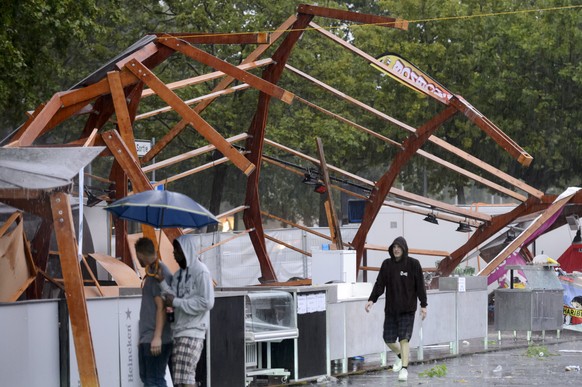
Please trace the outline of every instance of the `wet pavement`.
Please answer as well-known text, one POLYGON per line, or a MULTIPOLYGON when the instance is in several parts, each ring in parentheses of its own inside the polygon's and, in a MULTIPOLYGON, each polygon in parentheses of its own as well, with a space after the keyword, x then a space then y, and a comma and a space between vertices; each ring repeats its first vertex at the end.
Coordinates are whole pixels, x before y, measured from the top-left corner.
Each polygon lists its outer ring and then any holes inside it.
MULTIPOLYGON (((337 368, 332 369, 332 377, 323 380, 300 383, 304 385, 331 386, 415 386, 421 385, 434 386, 555 386, 582 385, 582 372, 576 367, 582 367, 582 332, 563 330, 557 338, 556 331, 546 332, 544 336, 539 332, 533 332, 529 343, 525 332, 511 333, 504 333, 499 342, 497 331, 490 331, 486 346, 484 339, 461 342, 458 355, 452 354, 448 346, 428 347, 424 349, 423 360, 418 360, 416 348, 412 350, 407 382, 398 382, 398 373, 392 372, 391 366, 381 367, 379 355, 368 356, 362 360, 350 360, 347 374, 336 373, 337 368), (446 367, 445 376, 429 376, 446 367)), ((394 357, 389 352, 387 363, 392 364, 394 357)))

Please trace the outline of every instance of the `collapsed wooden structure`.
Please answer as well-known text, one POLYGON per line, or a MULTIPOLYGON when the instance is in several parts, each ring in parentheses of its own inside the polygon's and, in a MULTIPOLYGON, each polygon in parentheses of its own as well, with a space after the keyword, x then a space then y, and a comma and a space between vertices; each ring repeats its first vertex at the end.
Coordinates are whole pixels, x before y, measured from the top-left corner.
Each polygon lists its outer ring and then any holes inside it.
MULTIPOLYGON (((397 75, 391 66, 343 40, 315 23, 315 17, 379 25, 406 31, 408 23, 404 20, 300 4, 296 15, 290 16, 274 33, 223 34, 177 33, 148 35, 116 58, 70 90, 59 92, 35 110, 3 147, 34 147, 36 140, 72 117, 85 117, 84 125, 77 134, 77 140, 60 146, 105 146, 102 156, 115 158, 110 173, 105 179, 115 183, 114 200, 128 195, 128 179, 133 191, 138 192, 155 188, 145 174, 217 149, 225 157, 213 163, 231 162, 246 176, 245 201, 229 213, 243 212, 244 224, 258 258, 264 283, 275 283, 277 279, 267 252, 263 220, 265 216, 292 223, 262 211, 259 185, 262 163, 284 166, 263 155, 265 146, 273 147, 319 165, 326 187, 343 190, 329 179, 329 173, 340 175, 371 188, 362 221, 354 240, 341 241, 330 195, 327 207, 332 242, 337 246, 356 249, 359 270, 366 247, 366 237, 381 207, 387 205, 422 214, 435 213, 439 219, 452 222, 466 221, 476 230, 467 243, 445 256, 436 269, 439 275, 449 275, 468 253, 520 217, 547 209, 555 198, 482 161, 436 136, 438 129, 455 115, 463 115, 525 167, 531 163, 532 157, 462 97, 443 90, 437 93, 412 80, 401 79, 417 90, 439 101, 443 106, 442 110, 422 125, 415 128, 355 99, 289 64, 288 60, 304 32, 318 33, 388 74, 397 75), (269 139, 266 132, 270 104, 274 98, 287 104, 301 103, 396 147, 398 151, 380 178, 373 182, 325 162, 322 145, 318 143, 319 157, 310 156, 269 139), (497 216, 467 210, 396 188, 394 183, 402 169, 414 155, 420 155, 521 203, 513 211, 497 216), (399 143, 321 107, 277 85, 285 71, 312 83, 329 95, 351 104, 408 133, 406 141, 399 143), (203 112, 216 98, 249 88, 260 91, 255 112, 246 132, 227 139, 201 116, 203 112), (181 119, 142 157, 137 156, 133 126, 136 121, 170 111, 177 112, 181 119), (214 72, 168 83, 163 82, 153 71, 174 53, 213 68, 214 72), (163 149, 189 125, 208 141, 208 146, 152 163, 155 157, 164 158, 163 149), (258 47, 237 66, 197 48, 200 44, 252 44, 258 47), (455 154, 484 172, 504 181, 503 186, 420 149, 428 142, 455 154), (210 94, 184 101, 175 90, 220 78, 222 79, 210 94), (139 112, 141 99, 155 95, 166 103, 167 107, 145 112, 139 112), (419 205, 413 207, 386 200, 390 196, 419 205), (261 76, 254 75, 250 70, 264 68, 261 76), (245 141, 242 152, 232 144, 245 141), (271 46, 275 49, 270 57, 263 57, 271 46)), ((116 252, 128 265, 132 265, 128 250, 127 227, 124 221, 116 221, 116 252)), ((94 363, 89 359, 78 359, 84 385, 98 384, 94 363)), ((76 274, 64 279, 67 294, 80 293, 81 279, 76 274)), ((62 266, 78 267, 76 251, 60 250, 62 266)), ((0 200, 25 211, 32 210, 26 201, 5 200, 7 195, 1 195, 0 200)), ((58 211, 58 203, 67 203, 66 195, 59 193, 50 197, 53 211, 58 211)), ((45 240, 52 227, 48 225, 40 228, 32 243, 45 240)), ((59 239, 74 239, 74 231, 69 227, 61 230, 59 239)), ((210 166, 186 170, 172 178, 177 180, 210 166)), ((183 232, 178 229, 164 229, 171 241, 183 232)), ((79 304, 76 312, 86 319, 86 313, 79 304)), ((144 234, 152 234, 153 230, 144 225, 144 234)), ((83 341, 88 337, 75 335, 75 340, 83 341)), ((272 241, 290 247, 284 242, 268 237, 272 241)))

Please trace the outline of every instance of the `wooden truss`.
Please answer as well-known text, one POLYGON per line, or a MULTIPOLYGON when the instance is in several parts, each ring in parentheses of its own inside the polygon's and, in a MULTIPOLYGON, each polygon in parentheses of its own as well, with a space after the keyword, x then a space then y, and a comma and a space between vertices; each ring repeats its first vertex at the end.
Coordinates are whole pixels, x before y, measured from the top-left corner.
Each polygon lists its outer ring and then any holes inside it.
MULTIPOLYGON (((337 247, 345 246, 356 249, 358 270, 361 266, 368 232, 382 205, 387 204, 410 211, 425 214, 437 209, 439 219, 456 222, 465 220, 478 229, 469 241, 441 261, 437 270, 440 275, 449 275, 466 254, 517 218, 547 208, 553 199, 542 192, 448 143, 436 135, 444 123, 457 115, 464 116, 525 167, 531 163, 532 157, 495 125, 459 95, 452 95, 441 111, 417 129, 357 100, 292 66, 288 62, 293 49, 307 29, 321 35, 380 69, 387 69, 385 64, 313 22, 314 17, 333 19, 356 23, 373 23, 389 28, 406 30, 409 24, 404 20, 307 5, 299 5, 296 15, 290 16, 274 33, 236 34, 157 34, 149 36, 75 88, 57 93, 47 102, 31 113, 29 119, 10 139, 9 147, 32 147, 38 138, 72 117, 86 115, 87 119, 76 140, 67 145, 106 145, 104 156, 111 156, 115 159, 108 179, 116 185, 115 199, 127 195, 127 180, 135 193, 154 188, 145 174, 217 149, 225 157, 210 164, 193 169, 187 169, 165 180, 173 181, 225 162, 230 162, 246 176, 245 199, 241 206, 246 231, 249 235, 260 264, 263 283, 277 282, 277 278, 267 252, 263 217, 269 217, 302 228, 297 225, 262 210, 259 184, 263 162, 290 169, 265 155, 265 147, 274 147, 319 165, 328 188, 343 189, 332 184, 328 173, 340 174, 372 188, 367 200, 363 221, 353 241, 343 241, 339 238, 332 203, 328 206, 332 240, 337 247), (266 129, 270 104, 273 98, 287 104, 301 103, 395 147, 397 152, 378 181, 372 182, 326 163, 322 144, 318 144, 319 157, 309 156, 268 139, 266 129), (416 154, 522 203, 514 211, 498 216, 490 216, 477 211, 469 211, 441 202, 395 188, 394 183, 402 169, 416 154), (347 102, 408 133, 408 137, 402 144, 319 106, 278 85, 284 72, 317 86, 334 98, 347 102), (257 106, 247 132, 227 139, 202 116, 204 110, 217 98, 245 89, 258 90, 257 106), (133 127, 136 121, 171 111, 177 113, 180 118, 144 157, 139 158, 136 151, 133 127), (213 72, 167 83, 163 82, 153 70, 172 55, 179 55, 212 68, 213 72), (161 157, 165 148, 189 125, 207 140, 209 144, 199 149, 151 163, 155 157, 161 157), (258 46, 239 64, 233 65, 199 48, 200 44, 253 44, 258 46), (504 181, 503 186, 420 149, 428 142, 454 154, 483 172, 504 181), (183 100, 177 92, 181 88, 222 78, 210 94, 183 100), (167 106, 146 112, 139 112, 140 101, 154 96, 160 98, 167 106), (412 207, 386 200, 389 196, 418 206, 412 207), (244 152, 232 144, 244 141, 244 152), (107 126, 114 115, 116 125, 112 128, 107 126), (261 76, 254 75, 251 70, 261 68, 261 76), (264 56, 271 47, 271 57, 264 56)), ((132 265, 128 251, 125 222, 117 221, 116 225, 116 249, 128 265, 132 265)), ((170 229, 164 231, 170 240, 181 234, 182 230, 170 229)))

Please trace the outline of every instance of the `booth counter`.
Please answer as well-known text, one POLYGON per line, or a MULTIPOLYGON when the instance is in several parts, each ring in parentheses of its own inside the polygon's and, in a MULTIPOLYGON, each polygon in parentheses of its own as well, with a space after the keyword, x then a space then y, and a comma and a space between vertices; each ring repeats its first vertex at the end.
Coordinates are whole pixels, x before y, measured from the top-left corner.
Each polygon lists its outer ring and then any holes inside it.
POLYGON ((510 288, 495 290, 495 328, 500 336, 501 331, 527 331, 528 342, 530 340, 532 331, 556 330, 558 336, 563 324, 563 287, 551 265, 509 265, 505 267, 510 273, 510 288), (517 283, 516 278, 518 273, 526 279, 517 283))

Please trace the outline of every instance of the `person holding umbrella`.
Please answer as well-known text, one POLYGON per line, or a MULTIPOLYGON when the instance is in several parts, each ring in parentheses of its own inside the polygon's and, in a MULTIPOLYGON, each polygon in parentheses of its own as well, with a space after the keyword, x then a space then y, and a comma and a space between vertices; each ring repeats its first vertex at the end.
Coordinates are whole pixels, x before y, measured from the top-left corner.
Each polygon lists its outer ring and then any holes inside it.
POLYGON ((173 241, 174 257, 180 268, 173 276, 169 286, 160 270, 156 277, 160 283, 166 306, 173 308, 175 317, 172 324, 174 339, 172 354, 172 373, 173 381, 176 386, 188 387, 196 385, 195 375, 196 367, 202 351, 207 330, 210 324, 209 312, 214 305, 214 290, 210 273, 206 265, 199 260, 198 247, 196 241, 197 235, 183 235, 173 241))
POLYGON ((139 238, 135 244, 137 258, 145 270, 146 275, 143 282, 139 324, 139 341, 138 350, 140 378, 146 387, 166 387, 165 375, 172 348, 172 335, 170 324, 166 323, 166 314, 159 284, 155 279, 159 270, 165 281, 171 280, 172 275, 167 266, 157 259, 154 243, 148 238, 139 238))

